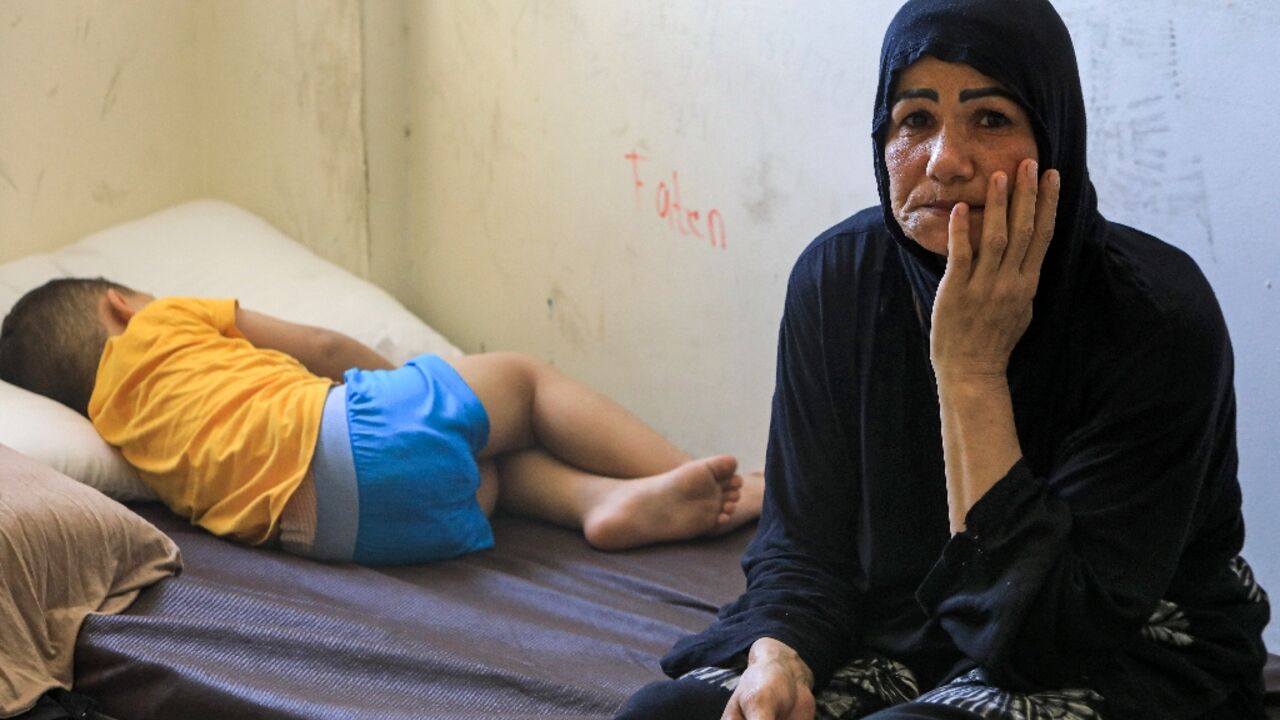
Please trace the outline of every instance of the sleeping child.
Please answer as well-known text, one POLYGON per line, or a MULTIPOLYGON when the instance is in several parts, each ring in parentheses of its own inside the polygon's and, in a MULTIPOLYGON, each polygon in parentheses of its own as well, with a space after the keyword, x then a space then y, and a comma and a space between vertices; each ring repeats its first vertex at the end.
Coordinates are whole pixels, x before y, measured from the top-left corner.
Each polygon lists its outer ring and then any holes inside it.
POLYGON ((215 534, 253 545, 275 545, 308 558, 369 564, 405 564, 444 559, 493 546, 489 515, 497 508, 578 529, 595 548, 610 551, 727 532, 760 515, 764 477, 737 475, 735 458, 722 455, 693 460, 619 405, 532 358, 508 352, 448 358, 425 354, 396 369, 378 353, 341 333, 288 322, 242 308, 232 299, 161 298, 100 279, 56 279, 28 293, 13 307, 0 329, 0 378, 56 400, 87 416, 105 440, 116 447, 171 509, 215 534))

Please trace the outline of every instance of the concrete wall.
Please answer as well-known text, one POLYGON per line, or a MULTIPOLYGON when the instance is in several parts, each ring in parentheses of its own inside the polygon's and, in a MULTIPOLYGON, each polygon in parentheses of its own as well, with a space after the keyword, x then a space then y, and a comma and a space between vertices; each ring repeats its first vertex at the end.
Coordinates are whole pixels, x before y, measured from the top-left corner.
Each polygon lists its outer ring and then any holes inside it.
POLYGON ((325 256, 362 275, 368 271, 368 202, 362 119, 361 4, 356 0, 138 0, 103 2, 96 0, 0 0, 0 259, 56 247, 98 229, 199 196, 226 199, 254 211, 325 256))
POLYGON ((107 5, 86 0, 3 0, 0 4, 0 260, 64 244, 91 231, 203 193, 198 118, 198 89, 191 81, 199 61, 190 48, 197 43, 197 19, 190 4, 159 0, 140 0, 107 5))

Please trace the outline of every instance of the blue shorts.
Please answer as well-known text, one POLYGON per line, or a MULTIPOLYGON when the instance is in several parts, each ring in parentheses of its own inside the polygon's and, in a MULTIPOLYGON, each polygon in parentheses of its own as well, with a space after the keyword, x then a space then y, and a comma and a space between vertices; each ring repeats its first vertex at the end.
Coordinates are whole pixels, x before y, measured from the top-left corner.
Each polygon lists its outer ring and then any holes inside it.
POLYGON ((453 368, 436 355, 422 355, 393 371, 348 369, 343 386, 334 387, 326 404, 312 469, 315 478, 316 530, 311 556, 324 560, 347 560, 369 565, 418 563, 444 559, 493 547, 492 529, 475 496, 481 481, 475 455, 488 442, 489 417, 475 394, 453 368))

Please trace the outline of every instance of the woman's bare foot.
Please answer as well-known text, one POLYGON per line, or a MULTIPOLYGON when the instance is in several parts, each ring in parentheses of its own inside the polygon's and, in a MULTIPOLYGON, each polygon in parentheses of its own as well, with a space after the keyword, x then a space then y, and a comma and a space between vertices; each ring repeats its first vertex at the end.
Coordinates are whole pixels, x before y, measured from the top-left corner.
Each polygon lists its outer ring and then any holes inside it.
POLYGON ((732 456, 720 455, 686 463, 669 472, 649 477, 612 482, 607 490, 582 519, 584 535, 592 546, 602 550, 621 550, 654 543, 691 539, 719 531, 722 526, 733 521, 742 492, 743 479, 735 474, 737 462, 732 456))

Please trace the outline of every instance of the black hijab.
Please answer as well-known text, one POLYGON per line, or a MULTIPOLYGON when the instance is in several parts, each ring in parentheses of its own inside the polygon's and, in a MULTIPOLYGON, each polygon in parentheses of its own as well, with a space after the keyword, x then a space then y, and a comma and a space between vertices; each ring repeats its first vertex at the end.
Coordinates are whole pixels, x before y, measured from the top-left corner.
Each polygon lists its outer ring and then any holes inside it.
MULTIPOLYGON (((1031 416, 1050 417, 1063 398, 1053 396, 1068 369, 1063 365, 1082 254, 1104 246, 1106 222, 1097 212, 1096 195, 1087 168, 1085 107, 1073 44, 1065 24, 1048 0, 911 0, 902 7, 887 29, 881 52, 880 73, 873 118, 874 164, 884 223, 898 243, 922 320, 927 325, 946 260, 907 238, 892 213, 884 146, 895 82, 903 70, 926 55, 948 62, 964 63, 1001 83, 1025 109, 1033 123, 1042 173, 1053 167, 1061 173, 1061 188, 1054 237, 1043 266, 1031 325, 1011 357, 1009 374, 1017 413, 1023 421, 1031 416)), ((1019 422, 1029 459, 1046 461, 1060 435, 1039 423, 1019 422)))

